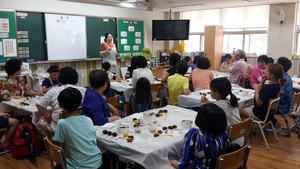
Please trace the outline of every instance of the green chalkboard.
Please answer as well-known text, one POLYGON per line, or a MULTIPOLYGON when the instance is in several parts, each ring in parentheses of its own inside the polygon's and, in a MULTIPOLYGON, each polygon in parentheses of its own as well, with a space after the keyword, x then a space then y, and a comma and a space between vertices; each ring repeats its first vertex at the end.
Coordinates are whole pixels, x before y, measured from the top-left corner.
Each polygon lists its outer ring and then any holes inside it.
POLYGON ((26 12, 17 12, 17 25, 18 47, 18 57, 23 60, 28 59, 34 59, 34 61, 40 61, 47 60, 46 36, 45 29, 44 13, 26 12))
POLYGON ((104 18, 100 18, 86 17, 86 21, 87 41, 87 58, 98 58, 100 57, 99 50, 100 52, 101 38, 102 36, 102 41, 104 38, 105 33, 111 33, 114 38, 116 38, 116 20, 111 18, 111 19, 104 18))
POLYGON ((8 58, 17 57, 17 53, 16 34, 15 13, 14 11, 13 11, 0 11, 0 62, 6 62, 6 61, 8 58))
POLYGON ((143 50, 144 46, 144 22, 142 21, 127 20, 123 20, 119 19, 118 22, 118 46, 119 52, 121 57, 128 56, 136 56, 141 54, 143 50))

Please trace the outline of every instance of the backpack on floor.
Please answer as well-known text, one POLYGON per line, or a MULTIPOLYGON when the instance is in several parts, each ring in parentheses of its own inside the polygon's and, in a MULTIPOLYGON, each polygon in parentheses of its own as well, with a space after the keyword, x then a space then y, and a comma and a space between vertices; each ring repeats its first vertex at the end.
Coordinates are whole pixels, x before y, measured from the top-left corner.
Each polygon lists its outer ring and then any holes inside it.
POLYGON ((40 149, 41 145, 38 138, 38 132, 37 130, 32 123, 24 122, 19 125, 16 131, 13 144, 12 151, 12 156, 16 158, 21 157, 29 157, 34 160, 34 157, 36 160, 37 152, 41 150, 40 149))

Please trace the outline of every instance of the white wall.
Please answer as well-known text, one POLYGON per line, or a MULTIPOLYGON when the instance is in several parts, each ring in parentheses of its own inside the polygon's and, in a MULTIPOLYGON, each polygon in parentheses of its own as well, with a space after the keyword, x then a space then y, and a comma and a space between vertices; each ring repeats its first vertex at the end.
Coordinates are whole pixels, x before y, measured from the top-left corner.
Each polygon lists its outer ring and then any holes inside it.
POLYGON ((287 58, 292 58, 293 51, 296 49, 294 49, 295 39, 295 33, 296 13, 297 5, 298 4, 295 3, 291 4, 275 4, 270 6, 269 26, 268 29, 268 40, 267 55, 276 59, 282 56, 289 57, 287 58), (278 5, 281 6, 285 12, 285 16, 284 23, 282 24, 272 19, 271 14, 271 8, 278 5))
POLYGON ((70 14, 88 16, 110 17, 114 18, 135 19, 144 21, 144 25, 145 39, 144 46, 156 49, 165 49, 165 42, 152 42, 152 20, 159 19, 167 19, 164 12, 154 11, 146 11, 113 7, 97 5, 80 3, 68 2, 53 0, 0 0, 0 8, 5 9, 11 9, 29 11, 35 11, 49 13, 53 13, 70 14))

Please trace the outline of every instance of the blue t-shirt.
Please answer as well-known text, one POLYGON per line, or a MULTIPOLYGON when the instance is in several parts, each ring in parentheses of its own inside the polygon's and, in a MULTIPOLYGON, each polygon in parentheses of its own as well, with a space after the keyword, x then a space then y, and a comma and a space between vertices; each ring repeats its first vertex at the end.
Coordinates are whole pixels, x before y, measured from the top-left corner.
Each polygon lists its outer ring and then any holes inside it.
POLYGON ((53 81, 48 78, 44 79, 42 83, 42 87, 45 86, 47 87, 45 88, 48 88, 55 85, 59 85, 59 81, 57 79, 53 81))
POLYGON ((293 83, 291 77, 285 72, 283 77, 286 79, 285 85, 281 87, 280 92, 280 99, 277 111, 278 114, 287 114, 289 113, 292 99, 293 91, 293 83))
MULTIPOLYGON (((268 106, 269 100, 270 100, 277 97, 279 95, 280 89, 280 85, 278 84, 265 84, 261 90, 260 90, 259 94, 259 98, 263 103, 262 105, 258 106, 255 99, 255 95, 254 98, 254 103, 253 112, 255 116, 262 120, 264 120, 265 119, 268 108, 268 106)), ((270 113, 268 119, 269 120, 275 115, 272 113, 270 113)))
POLYGON ((92 169, 99 168, 102 163, 102 155, 97 145, 96 131, 90 119, 84 116, 71 116, 67 118, 58 120, 58 124, 53 140, 59 142, 64 143, 64 149, 67 161, 67 168, 70 169, 77 168, 92 169))
POLYGON ((89 87, 86 91, 83 102, 82 107, 82 115, 84 115, 90 117, 92 120, 94 125, 102 126, 103 125, 108 122, 108 117, 111 117, 108 105, 102 96, 90 88, 89 87))

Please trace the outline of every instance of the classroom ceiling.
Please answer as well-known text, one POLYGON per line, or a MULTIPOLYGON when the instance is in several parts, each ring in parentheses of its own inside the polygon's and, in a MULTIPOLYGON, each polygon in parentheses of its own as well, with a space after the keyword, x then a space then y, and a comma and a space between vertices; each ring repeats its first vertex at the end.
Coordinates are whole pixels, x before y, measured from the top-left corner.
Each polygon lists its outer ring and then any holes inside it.
POLYGON ((111 6, 115 6, 122 7, 120 2, 126 2, 135 6, 131 8, 153 11, 151 10, 167 11, 172 10, 173 12, 186 11, 202 10, 209 9, 216 9, 232 7, 251 6, 263 5, 276 4, 282 4, 300 2, 300 0, 61 0, 66 1, 84 3, 103 5, 111 6))

